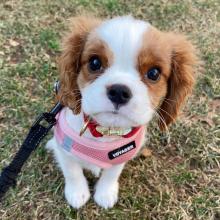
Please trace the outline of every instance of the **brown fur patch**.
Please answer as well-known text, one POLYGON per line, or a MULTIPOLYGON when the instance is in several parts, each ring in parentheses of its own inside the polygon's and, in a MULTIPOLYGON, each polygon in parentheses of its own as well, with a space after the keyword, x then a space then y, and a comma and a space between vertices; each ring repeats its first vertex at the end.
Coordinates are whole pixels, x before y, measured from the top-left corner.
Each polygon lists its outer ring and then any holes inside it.
POLYGON ((147 86, 150 94, 152 105, 156 109, 160 103, 162 98, 166 95, 167 87, 167 80, 170 74, 171 52, 170 44, 169 46, 165 40, 164 34, 160 32, 154 28, 152 28, 145 33, 143 40, 143 45, 139 53, 138 58, 138 69, 140 73, 141 77, 143 81, 147 86), (155 67, 161 71, 161 74, 159 80, 155 82, 153 82, 144 76, 150 69, 155 67))
POLYGON ((81 68, 80 82, 79 82, 81 87, 84 87, 88 82, 92 82, 93 81, 105 71, 105 69, 112 65, 113 61, 113 53, 105 42, 98 38, 95 33, 92 33, 92 34, 87 41, 85 45, 81 60, 81 68), (97 56, 101 61, 102 62, 102 66, 101 70, 95 73, 90 71, 88 67, 89 61, 89 59, 94 56, 97 56))
POLYGON ((80 64, 81 56, 88 34, 97 26, 101 23, 98 19, 93 18, 81 17, 77 17, 72 20, 70 27, 71 31, 64 39, 63 42, 63 50, 59 62, 60 79, 61 87, 58 94, 57 99, 65 106, 67 106, 72 109, 75 114, 80 113, 81 107, 81 95, 77 83, 77 79, 79 74, 80 68, 80 64))
MULTIPOLYGON (((165 122, 167 126, 168 125, 173 122, 176 118, 183 104, 187 97, 192 91, 193 86, 195 82, 195 68, 198 63, 198 58, 197 58, 195 49, 193 46, 184 36, 172 33, 167 33, 166 35, 167 41, 172 47, 171 68, 171 72, 170 76, 168 80, 168 88, 166 96, 158 112, 165 122)), ((159 124, 162 130, 166 129, 166 127, 162 121, 160 121, 159 124)))
POLYGON ((163 33, 153 28, 150 31, 145 33, 143 45, 138 57, 138 68, 142 78, 148 87, 151 98, 152 104, 155 108, 158 108, 158 113, 160 116, 159 125, 162 130, 166 128, 171 122, 175 121, 180 109, 186 98, 191 92, 193 87, 195 74, 194 75, 195 66, 198 60, 193 46, 184 36, 172 33, 163 33), (157 82, 153 83, 144 77, 144 75, 151 67, 158 67, 161 71, 161 77, 157 82))

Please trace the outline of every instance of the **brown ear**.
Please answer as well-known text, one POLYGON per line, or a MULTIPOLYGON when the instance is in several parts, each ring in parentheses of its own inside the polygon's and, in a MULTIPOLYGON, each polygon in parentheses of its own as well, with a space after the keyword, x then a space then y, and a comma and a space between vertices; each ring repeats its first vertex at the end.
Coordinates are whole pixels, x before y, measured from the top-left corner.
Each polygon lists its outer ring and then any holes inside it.
POLYGON ((194 84, 195 78, 195 66, 197 62, 197 58, 195 50, 192 44, 183 37, 184 36, 168 33, 167 38, 168 36, 168 43, 172 45, 171 66, 171 73, 169 79, 168 78, 167 92, 166 96, 159 109, 158 110, 159 115, 163 119, 160 119, 159 124, 161 130, 165 130, 170 123, 174 122, 179 113, 180 109, 186 98, 191 92, 194 84))
POLYGON ((79 114, 81 109, 81 95, 78 87, 77 82, 78 75, 80 71, 80 64, 81 54, 83 50, 86 39, 88 35, 100 22, 100 21, 94 18, 82 17, 77 17, 72 19, 70 27, 71 31, 64 39, 62 44, 63 50, 59 60, 60 82, 60 87, 59 92, 57 97, 59 101, 60 101, 62 105, 67 106, 72 109, 74 114, 79 114))

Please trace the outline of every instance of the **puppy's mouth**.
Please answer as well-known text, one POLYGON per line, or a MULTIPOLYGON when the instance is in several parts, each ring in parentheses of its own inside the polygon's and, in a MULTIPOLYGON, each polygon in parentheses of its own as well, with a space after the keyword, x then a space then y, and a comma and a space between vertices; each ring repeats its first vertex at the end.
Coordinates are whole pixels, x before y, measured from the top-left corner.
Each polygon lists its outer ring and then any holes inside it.
MULTIPOLYGON (((105 127, 100 125, 95 119, 90 116, 89 116, 84 113, 84 125, 81 130, 80 132, 80 136, 82 136, 84 132, 85 132, 88 128, 90 132, 94 137, 113 136, 118 136, 126 138, 130 137, 136 133, 140 128, 140 126, 138 127, 131 127, 127 128, 117 127, 105 127)), ((112 113, 115 114, 117 113, 112 113)))

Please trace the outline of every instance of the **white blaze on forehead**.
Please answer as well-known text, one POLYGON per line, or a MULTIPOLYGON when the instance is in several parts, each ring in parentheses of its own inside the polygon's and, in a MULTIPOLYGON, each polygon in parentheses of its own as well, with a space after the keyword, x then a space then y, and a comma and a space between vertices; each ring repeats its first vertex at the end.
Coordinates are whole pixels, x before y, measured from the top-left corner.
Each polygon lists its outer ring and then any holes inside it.
POLYGON ((126 68, 127 67, 133 67, 136 63, 136 57, 139 50, 142 45, 143 38, 143 34, 149 29, 150 25, 149 23, 143 21, 137 20, 130 16, 125 16, 123 17, 119 17, 109 20, 105 22, 100 26, 96 29, 96 32, 101 39, 106 42, 109 47, 112 51, 114 55, 114 63, 118 66, 126 68))

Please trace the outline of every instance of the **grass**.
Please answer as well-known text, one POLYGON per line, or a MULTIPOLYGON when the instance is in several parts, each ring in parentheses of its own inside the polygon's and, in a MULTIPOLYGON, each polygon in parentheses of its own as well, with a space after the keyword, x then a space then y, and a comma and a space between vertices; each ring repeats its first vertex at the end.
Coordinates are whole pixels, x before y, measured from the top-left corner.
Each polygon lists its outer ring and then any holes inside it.
MULTIPOLYGON (((63 197, 63 178, 52 157, 43 147, 46 141, 43 142, 27 163, 18 179, 17 187, 10 190, 5 200, 0 206, 0 215, 2 220, 21 219, 112 219, 192 220, 220 220, 220 144, 219 140, 220 134, 220 47, 219 43, 220 35, 220 0, 186 0, 182 1, 178 0, 165 1, 161 0, 136 1, 132 0, 99 0, 95 1, 83 0, 56 0, 52 1, 40 0, 36 1, 26 0, 8 1, 2 0, 0 4, 0 128, 0 169, 8 163, 18 149, 30 125, 37 114, 51 107, 54 101, 52 93, 52 86, 58 75, 56 63, 56 59, 60 52, 60 39, 66 28, 67 18, 81 13, 91 13, 101 17, 111 17, 116 15, 131 14, 139 18, 147 20, 162 30, 172 30, 185 33, 197 45, 204 63, 204 72, 199 76, 193 95, 188 101, 178 122, 170 128, 171 138, 169 142, 159 131, 154 121, 149 128, 149 138, 146 146, 152 150, 152 156, 146 158, 142 156, 128 163, 120 179, 120 199, 116 206, 109 210, 104 210, 96 206, 92 199, 88 202, 86 206, 77 211, 69 207, 63 197)), ((96 180, 90 173, 86 173, 93 189, 96 180)))

